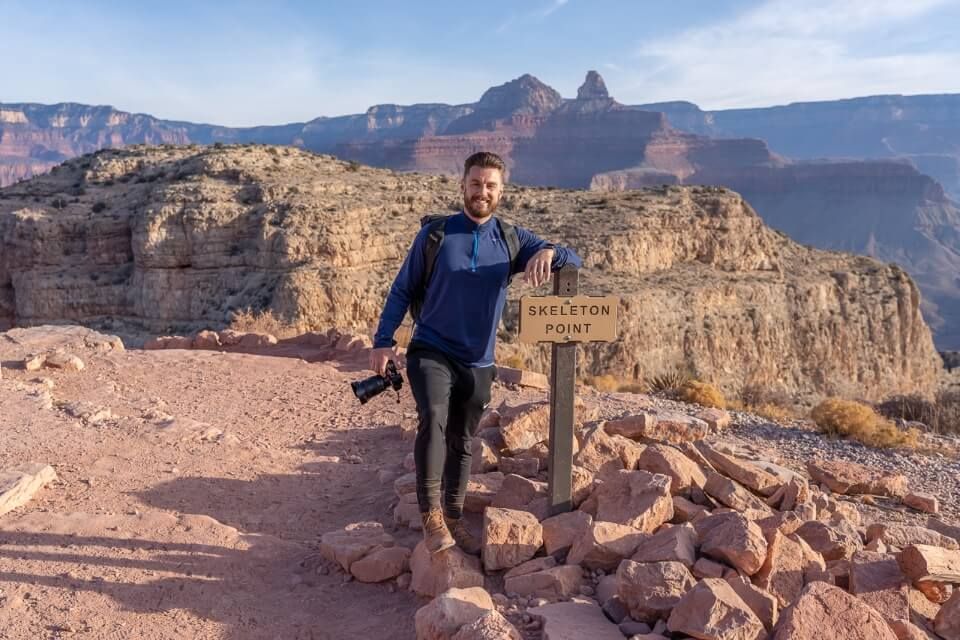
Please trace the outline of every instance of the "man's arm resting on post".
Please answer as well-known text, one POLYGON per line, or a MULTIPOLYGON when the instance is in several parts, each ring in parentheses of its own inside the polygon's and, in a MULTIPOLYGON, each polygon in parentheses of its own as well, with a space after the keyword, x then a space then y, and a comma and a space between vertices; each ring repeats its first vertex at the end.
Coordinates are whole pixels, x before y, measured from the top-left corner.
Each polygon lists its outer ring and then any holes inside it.
POLYGON ((380 375, 385 375, 387 361, 398 359, 394 348, 396 342, 392 337, 402 322, 415 292, 420 285, 424 272, 424 260, 423 243, 425 235, 422 231, 416 237, 389 291, 380 319, 369 358, 369 368, 380 375))
POLYGON ((550 272, 557 271, 567 264, 572 264, 578 268, 582 267, 582 259, 571 249, 549 243, 528 230, 517 226, 520 248, 516 263, 516 272, 524 272, 525 281, 535 287, 550 281, 550 272))

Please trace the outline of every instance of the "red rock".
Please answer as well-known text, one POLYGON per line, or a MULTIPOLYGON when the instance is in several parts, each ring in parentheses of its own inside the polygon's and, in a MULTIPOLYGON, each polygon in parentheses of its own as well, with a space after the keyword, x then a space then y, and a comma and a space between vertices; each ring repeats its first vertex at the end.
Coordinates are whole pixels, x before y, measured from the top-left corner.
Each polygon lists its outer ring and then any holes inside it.
POLYGON ((619 628, 608 620, 598 605, 581 602, 564 602, 527 609, 528 614, 542 622, 542 640, 625 640, 619 628))
POLYGON ((503 383, 545 390, 549 390, 549 378, 544 374, 527 370, 501 366, 497 366, 497 379, 503 383))
POLYGON ((617 594, 628 610, 631 618, 638 621, 651 623, 666 616, 685 594, 696 585, 696 580, 687 567, 678 562, 663 562, 641 563, 630 560, 623 560, 617 569, 618 589, 617 594))
POLYGON ((937 581, 925 581, 921 580, 914 583, 914 587, 922 593, 930 601, 937 604, 943 604, 953 595, 953 585, 949 583, 937 581))
POLYGON ((893 621, 888 621, 888 623, 895 634, 898 640, 932 640, 931 636, 919 627, 905 620, 895 620, 893 621))
POLYGON ((323 557, 330 561, 338 563, 346 572, 350 572, 351 565, 375 549, 392 546, 394 542, 393 537, 384 531, 382 524, 375 522, 361 522, 349 524, 342 529, 326 533, 321 536, 320 552, 323 557))
POLYGON ((234 346, 239 345, 241 340, 245 334, 231 329, 220 331, 218 335, 221 345, 226 346, 234 346))
POLYGON ((633 561, 642 563, 675 561, 681 563, 688 568, 692 567, 696 561, 697 534, 693 526, 687 524, 674 526, 664 525, 658 532, 643 540, 638 546, 632 557, 633 561))
POLYGON ((941 607, 934 620, 934 631, 944 640, 960 640, 960 591, 958 591, 941 607))
POLYGON ((756 573, 762 566, 767 554, 767 542, 758 526, 737 513, 724 513, 711 516, 702 520, 695 525, 699 537, 701 553, 729 564, 749 575, 756 573))
POLYGON ((533 480, 514 474, 508 474, 503 477, 503 481, 496 495, 491 502, 491 506, 501 508, 527 511, 534 514, 538 520, 548 516, 547 493, 547 483, 533 480))
POLYGON ((747 578, 735 573, 724 577, 734 591, 760 620, 766 631, 771 632, 778 619, 780 608, 776 597, 751 583, 747 578))
POLYGON ((753 577, 753 583, 776 597, 780 607, 787 607, 798 598, 805 585, 804 572, 807 562, 800 544, 775 530, 768 539, 769 543, 766 557, 760 569, 753 577))
POLYGON ((195 349, 218 349, 221 345, 220 339, 218 333, 213 331, 201 331, 194 336, 191 347, 195 349))
POLYGON ((542 527, 537 519, 532 514, 522 511, 489 507, 484 513, 482 548, 482 556, 484 567, 488 572, 513 567, 532 558, 543 543, 542 527))
POLYGON ((481 513, 490 505, 502 486, 505 476, 499 472, 489 472, 491 473, 471 475, 468 482, 464 505, 464 510, 473 513, 481 513))
POLYGON ((696 504, 681 496, 673 495, 674 512, 673 523, 679 523, 692 522, 702 517, 707 517, 710 513, 706 508, 696 504))
POLYGON ((641 445, 621 436, 614 436, 607 433, 602 424, 593 427, 580 434, 580 448, 574 457, 574 463, 598 475, 604 475, 613 474, 622 469, 631 470, 636 468, 636 463, 643 449, 641 445))
POLYGON ((817 521, 811 521, 805 523, 797 529, 796 534, 809 544, 811 548, 821 554, 826 561, 848 558, 855 552, 863 548, 862 542, 856 530, 850 525, 838 521, 832 525, 817 521))
POLYGON ((946 549, 956 550, 960 548, 956 540, 933 530, 923 527, 894 523, 888 524, 876 523, 867 527, 866 538, 868 543, 879 539, 888 547, 903 548, 911 544, 919 544, 942 547, 946 549))
POLYGON ((726 572, 728 568, 727 566, 704 557, 699 557, 692 568, 692 572, 694 576, 701 579, 706 578, 722 578, 726 572))
POLYGON ((574 542, 585 534, 594 520, 590 515, 582 511, 577 510, 553 516, 542 521, 544 546, 546 553, 551 555, 570 548, 574 542))
POLYGON ((651 445, 646 447, 639 457, 637 463, 637 469, 665 475, 671 478, 671 494, 676 495, 687 495, 693 485, 702 488, 706 482, 706 476, 700 467, 677 449, 666 445, 651 445))
POLYGON ((761 621, 726 581, 707 577, 700 582, 684 596, 672 610, 667 623, 667 628, 673 633, 684 633, 694 637, 715 640, 760 640, 766 637, 766 631, 761 621))
POLYGON ((376 583, 395 578, 408 570, 409 566, 410 550, 404 547, 389 547, 375 550, 350 565, 350 572, 359 582, 376 583))
POLYGON ((264 333, 247 332, 240 339, 239 346, 246 348, 261 348, 275 345, 279 342, 276 337, 270 334, 264 333))
POLYGON ((505 593, 513 593, 523 596, 530 596, 555 599, 567 598, 579 593, 583 578, 582 569, 576 565, 563 565, 535 572, 514 576, 505 577, 504 584, 505 593))
POLYGON ((583 536, 574 543, 567 557, 567 564, 578 564, 591 569, 603 569, 608 571, 616 568, 622 560, 631 556, 644 538, 645 534, 629 526, 608 522, 602 522, 594 521, 583 536))
POLYGON ((497 470, 500 460, 497 453, 489 442, 479 437, 473 437, 471 445, 471 474, 482 474, 497 470))
POLYGON ((548 440, 549 434, 549 416, 550 408, 548 403, 532 403, 515 409, 506 413, 501 409, 500 430, 506 450, 512 454, 518 454, 538 443, 548 440))
POLYGON ((724 505, 738 511, 754 510, 761 513, 772 514, 771 508, 745 488, 735 481, 714 471, 706 471, 707 481, 704 487, 705 493, 714 498, 724 505))
POLYGON ((431 555, 421 541, 414 550, 410 558, 411 580, 410 589, 419 595, 434 597, 452 588, 482 587, 484 583, 484 576, 480 568, 480 559, 467 554, 456 547, 431 555))
POLYGON ((520 633, 503 615, 494 610, 486 613, 472 622, 465 625, 453 636, 452 640, 522 640, 520 633))
POLYGON ((536 477, 540 469, 540 460, 534 457, 528 458, 520 458, 504 457, 499 462, 499 470, 505 474, 515 474, 527 478, 531 478, 536 477))
POLYGON ((935 514, 939 513, 939 503, 937 497, 930 494, 920 493, 908 493, 902 500, 903 504, 919 511, 931 514, 935 514))
POLYGON ((605 422, 604 428, 607 433, 611 435, 620 435, 632 439, 639 439, 643 438, 648 429, 652 429, 656 425, 657 419, 654 414, 645 412, 641 412, 634 414, 605 422))
POLYGON ((903 573, 914 582, 923 581, 938 581, 956 583, 960 583, 960 551, 952 550, 926 545, 913 544, 904 548, 898 556, 898 562, 903 573))
POLYGON ((673 517, 673 503, 670 492, 670 478, 659 474, 651 474, 645 471, 631 471, 621 470, 597 488, 597 520, 624 524, 644 532, 651 532, 673 517))
POLYGON ((832 461, 815 461, 807 463, 807 470, 815 482, 825 484, 835 493, 848 495, 865 494, 901 497, 907 494, 907 478, 901 474, 890 474, 855 463, 837 460, 832 461))
POLYGON ((849 591, 863 600, 889 621, 909 619, 909 605, 907 597, 907 589, 909 582, 900 569, 894 555, 865 551, 858 551, 851 557, 849 575, 849 591))
POLYGON ((698 442, 695 446, 713 467, 718 472, 723 474, 754 491, 763 495, 771 495, 782 485, 777 477, 752 464, 747 461, 722 453, 704 442, 698 442))
POLYGON ((732 418, 728 411, 717 408, 704 408, 696 413, 694 417, 707 423, 710 430, 715 432, 724 430, 731 424, 732 418))
POLYGON ((823 582, 813 582, 805 587, 799 599, 782 613, 770 640, 812 640, 816 639, 873 640, 896 640, 896 636, 882 617, 866 603, 838 588, 823 582))
POLYGON ((645 437, 655 441, 673 444, 696 441, 705 438, 709 432, 709 427, 705 421, 681 413, 669 411, 656 411, 657 422, 645 432, 645 437))
POLYGON ((460 628, 475 621, 487 613, 496 609, 488 593, 480 587, 471 588, 452 588, 439 595, 431 602, 417 611, 415 615, 416 640, 451 640, 460 628))

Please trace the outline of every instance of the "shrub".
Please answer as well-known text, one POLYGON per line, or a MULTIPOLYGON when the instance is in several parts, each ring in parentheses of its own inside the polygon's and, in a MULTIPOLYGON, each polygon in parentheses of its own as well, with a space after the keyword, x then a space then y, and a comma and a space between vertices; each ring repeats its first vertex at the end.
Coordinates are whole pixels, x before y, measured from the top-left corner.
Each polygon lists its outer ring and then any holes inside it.
POLYGON ((646 384, 652 392, 675 392, 691 380, 692 377, 686 372, 678 369, 673 371, 657 375, 647 379, 646 384))
POLYGON ((522 356, 518 354, 511 354, 502 360, 502 366, 518 369, 525 369, 525 362, 522 356))
POLYGON ((918 394, 892 396, 875 406, 876 412, 887 418, 921 422, 935 428, 937 420, 937 408, 935 403, 927 400, 918 394))
POLYGON ((940 433, 960 433, 960 390, 952 389, 945 389, 937 392, 935 403, 937 414, 936 424, 932 426, 940 433))
POLYGON ((717 388, 710 384, 696 380, 689 380, 678 389, 678 397, 685 402, 698 404, 703 406, 724 409, 726 408, 726 401, 723 395, 717 388))
POLYGON ((617 391, 619 387, 619 383, 616 377, 610 374, 605 374, 597 376, 590 376, 584 379, 585 383, 595 388, 599 391, 610 392, 617 391))
POLYGON ((294 336, 300 333, 296 327, 277 318, 271 310, 256 312, 249 308, 235 312, 228 328, 240 332, 267 333, 279 338, 285 338, 294 336))
POLYGON ((794 408, 793 398, 783 389, 773 389, 757 383, 746 384, 741 390, 739 401, 728 402, 728 408, 753 413, 776 423, 782 423, 794 420, 799 417, 794 408))
POLYGON ((830 436, 851 438, 869 446, 880 448, 917 448, 919 433, 916 429, 901 431, 890 421, 877 414, 872 408, 862 403, 835 398, 828 398, 815 407, 811 413, 811 417, 817 425, 820 431, 830 436))

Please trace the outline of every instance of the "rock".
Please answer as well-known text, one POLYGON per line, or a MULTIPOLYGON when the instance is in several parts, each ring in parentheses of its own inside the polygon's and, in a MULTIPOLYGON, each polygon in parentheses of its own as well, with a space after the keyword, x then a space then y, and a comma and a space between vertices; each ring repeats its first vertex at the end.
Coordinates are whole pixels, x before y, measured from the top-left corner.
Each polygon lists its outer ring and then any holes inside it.
POLYGON ((835 493, 846 495, 865 494, 901 497, 907 494, 907 478, 901 474, 890 474, 855 463, 838 460, 831 461, 813 461, 807 463, 807 470, 815 482, 825 484, 835 493))
POLYGON ((652 413, 644 412, 640 412, 635 414, 629 415, 616 419, 610 420, 605 423, 604 430, 611 435, 619 435, 631 439, 638 440, 644 437, 647 431, 655 427, 657 420, 656 416, 652 413))
POLYGON ((409 549, 398 546, 378 549, 373 551, 350 565, 350 573, 360 582, 372 583, 381 582, 392 579, 408 571, 411 553, 409 549))
POLYGON ((213 331, 199 331, 194 338, 191 345, 193 349, 217 349, 221 347, 221 341, 218 333, 213 331))
POLYGON ((549 403, 531 403, 514 409, 508 412, 501 408, 500 431, 504 444, 504 448, 512 455, 518 454, 538 443, 547 441, 549 436, 549 416, 550 408, 549 403))
POLYGON ((960 526, 950 525, 936 517, 930 516, 927 520, 926 527, 949 537, 960 542, 960 526))
POLYGON ((943 604, 952 597, 953 591, 953 585, 949 583, 936 581, 916 581, 913 586, 923 594, 929 601, 938 604, 943 604))
POLYGON ((431 602, 417 611, 415 615, 416 640, 451 640, 462 627, 475 621, 489 612, 496 610, 488 593, 481 587, 452 588, 439 595, 431 602))
POLYGON ((675 448, 665 445, 651 445, 646 447, 637 460, 637 468, 651 473, 667 475, 671 480, 671 494, 676 495, 688 495, 692 486, 703 488, 706 483, 706 476, 701 468, 689 458, 675 448))
POLYGON ((503 576, 504 580, 553 568, 557 566, 557 559, 551 556, 545 556, 532 559, 522 563, 507 571, 503 576))
POLYGON ((502 486, 505 476, 499 472, 489 472, 491 473, 471 475, 468 482, 464 505, 464 510, 473 513, 481 513, 490 505, 502 486))
POLYGON ((577 465, 572 465, 572 506, 577 509, 589 496, 593 490, 594 478, 594 473, 584 468, 577 465))
POLYGON ((410 472, 399 477, 394 482, 394 487, 396 495, 401 498, 406 495, 416 492, 416 475, 414 472, 410 472))
POLYGON ((429 553, 421 541, 414 550, 410 558, 411 578, 410 589, 419 595, 434 597, 452 588, 483 587, 484 577, 480 567, 480 559, 465 553, 456 547, 434 554, 429 553))
POLYGON ((782 484, 777 477, 746 461, 721 452, 702 441, 696 443, 696 447, 704 457, 718 472, 723 474, 754 491, 766 496, 772 495, 782 484))
POLYGON ((542 621, 542 640, 625 640, 619 628, 607 619, 598 605, 581 602, 562 602, 529 609, 528 612, 533 618, 542 621))
POLYGON ((599 603, 604 603, 611 598, 617 595, 619 582, 615 574, 604 575, 598 582, 596 589, 595 597, 599 603))
POLYGON ((38 463, 26 463, 4 471, 0 476, 0 516, 27 503, 41 489, 47 484, 57 479, 54 469, 49 465, 38 463))
POLYGON ((660 618, 668 616, 671 610, 689 590, 696 586, 696 580, 685 565, 678 562, 663 562, 641 563, 630 560, 623 560, 617 569, 618 589, 617 594, 628 610, 631 618, 638 621, 651 623, 660 618))
POLYGON ((574 457, 574 463, 600 476, 613 474, 622 469, 631 470, 635 469, 637 461, 643 450, 642 446, 622 436, 611 435, 606 432, 603 424, 598 424, 580 434, 580 448, 574 457))
POLYGON ((471 442, 472 453, 471 462, 471 474, 480 474, 492 471, 497 470, 500 461, 497 453, 487 441, 479 437, 474 437, 471 442))
POLYGON ((655 424, 645 432, 645 437, 655 441, 672 444, 677 444, 704 439, 709 434, 709 427, 705 421, 678 412, 658 410, 655 414, 657 419, 655 424))
POLYGON ((697 534, 693 526, 688 524, 672 526, 666 525, 656 533, 641 541, 631 559, 636 562, 661 562, 674 561, 679 562, 689 569, 693 566, 696 561, 697 534))
POLYGON ((453 636, 452 640, 523 640, 517 628, 512 624, 501 614, 494 610, 486 613, 472 622, 465 625, 453 636))
POLYGON ((887 524, 883 523, 874 523, 867 528, 866 539, 868 544, 875 540, 879 540, 889 547, 903 548, 911 544, 919 544, 942 547, 946 549, 956 550, 960 548, 956 540, 939 532, 923 527, 894 523, 887 524))
POLYGON ((597 488, 597 520, 624 524, 644 532, 651 532, 673 517, 673 503, 670 492, 670 480, 667 476, 640 471, 632 471, 620 470, 597 488))
POLYGON ((725 579, 734 591, 760 620, 766 631, 771 632, 778 619, 779 609, 778 599, 768 592, 754 585, 745 577, 738 575, 733 575, 725 578, 725 579))
POLYGON ((583 576, 582 568, 575 565, 563 565, 531 573, 527 573, 515 576, 505 576, 504 589, 507 593, 515 593, 520 595, 555 599, 568 598, 580 592, 582 586, 583 576))
POLYGON ((499 462, 499 470, 505 474, 515 474, 527 478, 531 478, 536 477, 540 469, 540 460, 536 458, 518 458, 504 457, 499 462))
POLYGON ((549 380, 547 376, 541 373, 508 367, 497 366, 497 380, 503 383, 544 390, 549 390, 550 386, 549 380))
POLYGON ((226 329, 218 333, 218 336, 221 346, 234 346, 239 345, 241 340, 245 334, 236 330, 226 329))
MULTIPOLYGON (((804 479, 799 477, 795 477, 787 481, 784 487, 784 493, 782 498, 779 503, 779 509, 785 512, 792 511, 800 505, 807 503, 810 499, 810 492, 808 482, 804 479)), ((774 504, 770 506, 778 506, 774 504)))
POLYGON ((903 504, 919 511, 930 514, 935 514, 939 513, 939 505, 937 497, 930 494, 922 493, 909 493, 901 499, 903 504))
POLYGON ((932 637, 919 627, 905 620, 887 621, 892 631, 895 633, 897 640, 932 640, 932 637))
POLYGON ((239 346, 246 348, 261 348, 278 344, 278 339, 270 334, 249 332, 244 334, 240 337, 239 346))
POLYGON ((755 496, 737 482, 715 471, 706 471, 707 481, 704 486, 704 492, 726 506, 738 511, 753 510, 770 515, 773 511, 759 498, 755 496))
POLYGON ((632 640, 637 636, 641 636, 641 640, 643 640, 643 636, 650 634, 651 629, 648 624, 631 620, 626 620, 619 624, 620 631, 628 638, 632 640))
POLYGON ((849 591, 871 606, 888 621, 909 619, 909 603, 907 597, 907 589, 909 582, 900 569, 896 559, 893 555, 867 551, 858 551, 851 557, 849 573, 849 591))
POLYGON ((692 502, 681 496, 673 495, 674 515, 672 522, 677 523, 681 523, 694 521, 701 517, 705 517, 709 515, 709 511, 705 508, 692 502))
POLYGON ((732 423, 732 418, 728 411, 717 408, 705 408, 696 413, 694 417, 707 423, 710 430, 716 432, 726 429, 732 423))
POLYGON ((533 480, 514 474, 507 474, 503 478, 500 488, 491 502, 491 506, 501 508, 527 511, 536 516, 538 520, 544 519, 548 516, 547 483, 533 480))
POLYGON ((692 572, 694 576, 701 579, 706 578, 722 578, 729 567, 720 563, 708 559, 704 557, 699 557, 692 568, 692 572))
POLYGON ((726 581, 707 577, 686 593, 672 610, 667 621, 667 627, 670 631, 713 640, 759 640, 766 637, 766 632, 761 621, 726 581))
POLYGON ((620 601, 619 596, 615 595, 617 582, 615 574, 607 577, 613 578, 614 590, 614 595, 603 601, 601 606, 604 613, 609 620, 617 624, 621 624, 624 620, 628 618, 628 613, 624 604, 620 601))
POLYGON ((726 562, 749 575, 756 574, 763 564, 767 553, 767 543, 759 527, 753 522, 748 520, 738 513, 721 513, 706 518, 695 524, 699 539, 701 554, 726 562))
MULTIPOLYGON (((403 465, 404 470, 410 473, 415 472, 416 465, 415 464, 415 458, 413 452, 409 452, 404 458, 403 465)), ((414 490, 415 488, 415 482, 414 484, 414 490)), ((415 475, 414 478, 415 481, 415 475)))
POLYGON ((567 564, 578 564, 591 569, 602 569, 608 571, 616 569, 622 560, 631 556, 645 536, 642 532, 628 526, 615 523, 594 521, 589 527, 585 534, 574 543, 567 557, 567 564))
POLYGON ((896 640, 896 636, 879 613, 859 599, 836 587, 823 582, 813 582, 805 587, 799 599, 782 613, 770 640, 812 640, 822 638, 853 640, 896 640))
POLYGON ((342 529, 326 533, 321 536, 320 553, 325 558, 340 565, 344 571, 349 573, 353 563, 365 556, 372 551, 381 547, 388 547, 393 546, 394 540, 392 536, 384 531, 382 524, 375 522, 361 522, 349 524, 342 529))
POLYGON ((46 358, 46 354, 35 354, 27 357, 23 360, 23 366, 25 370, 31 372, 40 370, 43 366, 46 358))
POLYGON ((43 362, 44 366, 70 372, 78 372, 84 370, 85 366, 84 361, 75 355, 60 351, 56 351, 48 354, 43 362))
POLYGON ((484 568, 489 571, 513 567, 532 558, 543 543, 542 527, 536 517, 529 513, 522 511, 490 507, 484 511, 482 554, 484 568))
POLYGON ((924 581, 938 581, 956 583, 960 583, 960 551, 943 549, 945 548, 926 545, 912 544, 904 548, 898 556, 898 563, 904 574, 913 582, 924 581))
POLYGON ((769 543, 766 557, 760 569, 753 577, 753 584, 775 596, 780 606, 784 607, 788 606, 798 598, 805 584, 804 571, 807 564, 803 549, 799 543, 775 530, 768 539, 769 543))
POLYGON ((556 515, 542 521, 544 547, 547 554, 553 555, 571 547, 575 541, 584 535, 594 520, 590 515, 582 511, 577 510, 556 515))
POLYGON ((831 525, 818 521, 808 521, 796 530, 796 534, 809 544, 811 548, 821 554, 826 561, 852 557, 853 553, 863 548, 862 542, 856 530, 850 525, 844 521, 838 521, 831 525))
POLYGON ((958 591, 941 607, 934 620, 934 631, 944 640, 960 640, 960 591, 958 591))
POLYGON ((407 527, 415 531, 422 531, 422 519, 416 494, 412 493, 402 495, 394 510, 394 522, 398 525, 407 527))

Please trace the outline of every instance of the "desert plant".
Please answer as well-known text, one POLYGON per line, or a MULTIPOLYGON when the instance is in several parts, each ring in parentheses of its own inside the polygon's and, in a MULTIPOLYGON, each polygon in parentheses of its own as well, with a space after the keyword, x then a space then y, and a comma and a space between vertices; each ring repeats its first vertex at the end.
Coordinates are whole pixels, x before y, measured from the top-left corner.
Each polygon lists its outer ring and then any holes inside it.
POLYGON ((692 379, 692 376, 686 372, 679 369, 656 375, 646 379, 646 383, 649 389, 653 392, 675 392, 692 379))
POLYGON ((238 332, 267 333, 279 338, 292 337, 300 333, 296 326, 283 321, 276 317, 270 309, 257 312, 249 308, 235 312, 228 328, 238 332))
POLYGON ((525 369, 525 362, 522 356, 518 354, 514 353, 502 359, 501 363, 503 366, 518 369, 525 369))
POLYGON ((698 404, 702 406, 718 408, 722 409, 726 408, 726 401, 722 393, 714 386, 708 383, 695 380, 689 380, 677 390, 678 398, 685 402, 698 404))
POLYGON ((584 379, 585 383, 597 389, 598 391, 609 392, 617 391, 620 385, 620 384, 616 377, 610 374, 604 374, 597 376, 589 376, 584 379))
POLYGON ((916 448, 920 433, 915 429, 900 431, 895 424, 879 415, 869 406, 863 403, 835 398, 828 398, 815 407, 811 413, 811 417, 821 432, 834 437, 847 437, 876 448, 916 448))
POLYGON ((918 394, 895 395, 874 406, 878 414, 890 419, 897 419, 920 422, 931 427, 937 427, 937 405, 918 394))
POLYGON ((938 433, 951 433, 955 434, 960 433, 960 390, 954 389, 943 389, 936 394, 935 402, 937 417, 936 424, 932 425, 938 433))

